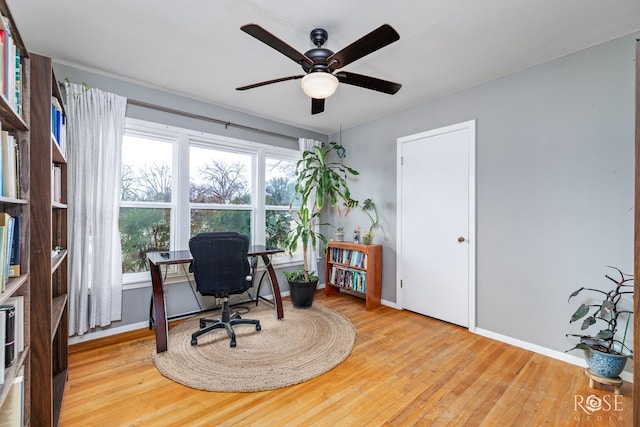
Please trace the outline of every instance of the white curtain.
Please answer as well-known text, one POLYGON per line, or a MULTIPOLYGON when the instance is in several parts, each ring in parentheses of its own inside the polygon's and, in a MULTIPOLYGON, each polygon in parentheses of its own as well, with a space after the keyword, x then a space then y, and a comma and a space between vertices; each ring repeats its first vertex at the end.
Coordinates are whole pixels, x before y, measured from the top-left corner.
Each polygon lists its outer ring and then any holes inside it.
POLYGON ((81 85, 67 84, 66 108, 68 119, 67 129, 69 202, 68 207, 70 233, 69 238, 70 275, 69 286, 69 335, 82 335, 92 328, 109 325, 111 321, 121 319, 122 279, 121 251, 118 224, 120 197, 121 155, 126 105, 126 98, 94 88, 88 89, 81 85))
MULTIPOLYGON (((318 253, 318 248, 314 248, 310 246, 307 249, 307 258, 310 271, 314 271, 318 274, 318 263, 319 257, 318 253)), ((301 154, 308 150, 311 151, 316 147, 322 147, 322 142, 316 140, 305 138, 299 138, 299 149, 301 154)), ((310 211, 313 208, 314 200, 310 199, 308 202, 310 211)), ((319 226, 317 223, 314 227, 314 231, 319 233, 319 226)))

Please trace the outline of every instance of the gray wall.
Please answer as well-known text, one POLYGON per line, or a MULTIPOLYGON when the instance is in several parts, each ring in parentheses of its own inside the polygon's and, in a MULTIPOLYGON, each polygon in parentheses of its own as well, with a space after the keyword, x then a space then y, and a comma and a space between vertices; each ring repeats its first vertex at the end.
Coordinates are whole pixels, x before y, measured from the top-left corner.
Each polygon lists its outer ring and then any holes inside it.
MULTIPOLYGON (((633 273, 634 109, 634 82, 635 34, 421 105, 377 121, 343 131, 341 137, 348 151, 348 164, 361 172, 360 180, 350 187, 355 198, 373 197, 380 207, 385 234, 376 241, 384 244, 383 263, 383 299, 396 302, 396 138, 472 119, 477 120, 477 173, 476 182, 477 212, 477 327, 502 335, 558 351, 563 351, 573 346, 574 342, 563 335, 569 331, 569 318, 578 305, 567 303, 568 294, 583 285, 605 285, 606 265, 617 265, 625 272, 633 273)), ((356 224, 366 225, 366 219, 360 212, 355 212, 347 218, 348 230, 356 224)), ((331 140, 338 140, 340 135, 331 135, 331 140)))

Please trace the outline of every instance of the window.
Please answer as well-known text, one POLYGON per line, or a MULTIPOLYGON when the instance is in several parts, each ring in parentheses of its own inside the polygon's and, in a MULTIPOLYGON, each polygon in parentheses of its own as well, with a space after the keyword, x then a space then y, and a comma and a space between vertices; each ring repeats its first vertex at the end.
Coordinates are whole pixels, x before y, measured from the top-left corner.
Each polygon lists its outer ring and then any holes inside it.
POLYGON ((289 213, 289 206, 294 196, 296 160, 284 158, 268 157, 265 160, 265 190, 264 194, 265 214, 265 242, 268 247, 276 247, 281 246, 291 226, 291 216, 289 213))
POLYGON ((190 214, 190 235, 208 231, 237 231, 243 234, 251 235, 252 193, 252 168, 253 154, 237 152, 191 142, 189 153, 189 201, 191 205, 190 214))
MULTIPOLYGON (((275 147, 136 120, 127 119, 123 144, 120 228, 125 282, 130 283, 148 280, 146 252, 187 249, 189 237, 204 231, 236 231, 249 235, 253 244, 281 247, 290 227, 289 205, 293 196, 295 181, 295 166, 300 154, 297 150, 275 147)), ((278 257, 289 262, 288 253, 278 257)))
POLYGON ((122 159, 121 204, 119 222, 122 250, 123 273, 134 273, 148 270, 145 252, 167 250, 170 246, 170 230, 172 207, 172 148, 174 140, 163 138, 159 135, 128 131, 123 138, 122 159))

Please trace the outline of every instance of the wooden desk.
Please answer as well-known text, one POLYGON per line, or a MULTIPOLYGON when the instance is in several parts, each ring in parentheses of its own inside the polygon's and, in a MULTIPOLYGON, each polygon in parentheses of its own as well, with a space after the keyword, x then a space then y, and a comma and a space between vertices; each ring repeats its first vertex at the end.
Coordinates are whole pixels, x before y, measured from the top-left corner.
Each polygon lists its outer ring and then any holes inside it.
MULTIPOLYGON (((160 269, 161 265, 181 264, 190 263, 193 259, 189 250, 182 251, 162 252, 151 252, 147 254, 151 274, 152 284, 152 295, 153 307, 155 314, 155 326, 156 348, 157 353, 166 351, 168 346, 168 323, 162 276, 160 269)), ((272 285, 276 311, 277 319, 281 319, 284 317, 282 303, 282 299, 276 274, 270 260, 269 255, 284 252, 284 249, 268 249, 263 245, 253 245, 249 247, 248 256, 260 256, 266 266, 272 285)))

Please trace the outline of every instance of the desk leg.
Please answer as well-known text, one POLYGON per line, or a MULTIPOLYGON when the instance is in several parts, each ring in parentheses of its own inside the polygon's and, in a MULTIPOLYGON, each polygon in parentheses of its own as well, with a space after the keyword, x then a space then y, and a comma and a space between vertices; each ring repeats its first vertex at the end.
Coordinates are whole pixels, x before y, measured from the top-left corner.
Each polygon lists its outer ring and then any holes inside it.
POLYGON ((160 267, 149 261, 150 272, 151 272, 153 299, 153 305, 155 312, 155 326, 156 348, 158 354, 167 350, 168 324, 166 314, 166 308, 160 267))
POLYGON ((270 278, 272 285, 277 315, 277 319, 281 319, 284 318, 281 293, 279 285, 275 271, 272 265, 268 255, 262 255, 262 259, 267 268, 270 278))

